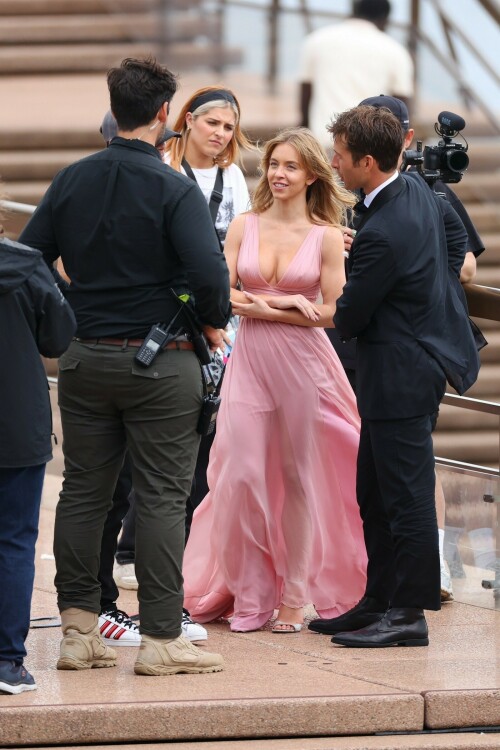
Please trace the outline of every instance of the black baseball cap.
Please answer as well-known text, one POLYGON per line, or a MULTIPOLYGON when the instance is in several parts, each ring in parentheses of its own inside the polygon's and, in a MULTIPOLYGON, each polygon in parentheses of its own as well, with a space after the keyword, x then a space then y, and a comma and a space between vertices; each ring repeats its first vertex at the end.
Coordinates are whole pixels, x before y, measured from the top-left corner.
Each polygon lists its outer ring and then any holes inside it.
POLYGON ((110 109, 105 115, 103 119, 102 123, 100 127, 100 132, 107 144, 113 139, 113 138, 117 136, 118 128, 116 120, 110 109))
MULTIPOLYGON (((118 126, 115 118, 110 109, 104 116, 100 129, 100 132, 107 144, 118 134, 118 126)), ((174 137, 181 137, 181 133, 168 129, 165 130, 161 137, 157 141, 156 146, 162 145, 166 141, 174 137)))
POLYGON ((155 146, 158 147, 164 144, 168 140, 172 138, 177 138, 181 137, 181 133, 176 131, 171 130, 166 128, 163 134, 156 140, 155 146))
POLYGON ((381 94, 382 95, 367 98, 360 102, 359 106, 371 106, 377 108, 388 108, 397 118, 406 132, 409 128, 409 113, 406 104, 401 100, 395 97, 381 94))

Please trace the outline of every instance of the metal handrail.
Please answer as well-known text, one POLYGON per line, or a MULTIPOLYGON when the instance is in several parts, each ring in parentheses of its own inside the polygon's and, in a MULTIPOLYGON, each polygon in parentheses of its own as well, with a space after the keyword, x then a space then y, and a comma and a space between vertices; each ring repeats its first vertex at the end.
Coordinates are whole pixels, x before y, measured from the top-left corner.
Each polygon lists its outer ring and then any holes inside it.
MULTIPOLYGON (((283 7, 280 0, 270 0, 266 3, 260 3, 253 0, 218 0, 219 13, 223 14, 225 9, 231 6, 257 10, 268 14, 268 54, 267 79, 271 93, 276 92, 277 72, 279 16, 283 14, 302 16, 307 34, 310 30, 312 17, 336 21, 344 19, 347 14, 334 11, 311 8, 307 0, 301 0, 298 7, 283 7)), ((418 70, 417 41, 423 44, 446 71, 451 74, 456 81, 467 108, 472 101, 482 111, 496 133, 500 134, 500 122, 495 114, 478 94, 473 87, 469 86, 457 68, 459 64, 458 55, 451 62, 447 57, 420 27, 420 7, 423 0, 412 0, 411 9, 411 20, 408 24, 389 20, 390 27, 406 32, 409 48, 415 63, 415 69, 418 70)), ((429 0, 437 12, 445 31, 451 55, 456 55, 451 37, 452 33, 459 37, 487 73, 492 76, 494 81, 498 82, 498 74, 474 44, 442 9, 438 7, 434 0, 429 0)), ((495 22, 499 23, 499 11, 491 0, 476 0, 495 22)))
POLYGON ((464 409, 491 414, 500 417, 500 403, 482 400, 464 396, 460 396, 455 394, 446 393, 442 400, 442 404, 447 404, 453 406, 459 406, 464 409))
POLYGON ((0 209, 4 209, 8 211, 12 211, 18 213, 22 213, 26 214, 31 215, 35 212, 37 206, 16 202, 5 200, 0 200, 0 209))

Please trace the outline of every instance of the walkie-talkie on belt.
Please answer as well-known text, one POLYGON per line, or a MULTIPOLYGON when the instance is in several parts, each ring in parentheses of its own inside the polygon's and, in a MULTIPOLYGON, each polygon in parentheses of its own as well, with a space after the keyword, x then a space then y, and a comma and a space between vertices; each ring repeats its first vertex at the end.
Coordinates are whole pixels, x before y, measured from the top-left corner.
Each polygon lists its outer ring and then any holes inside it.
POLYGON ((176 336, 170 333, 171 324, 167 327, 163 327, 162 324, 155 324, 151 328, 135 356, 135 361, 143 367, 149 367, 161 349, 171 340, 176 336))
POLYGON ((179 316, 183 313, 189 332, 188 336, 192 343, 197 356, 202 365, 211 364, 211 354, 205 339, 196 322, 195 317, 189 308, 189 295, 185 294, 179 295, 171 288, 170 293, 180 307, 168 325, 158 323, 153 325, 144 340, 135 357, 135 362, 144 367, 149 367, 162 349, 179 335, 178 329, 172 331, 173 326, 179 316))
POLYGON ((177 337, 179 331, 171 332, 172 327, 178 317, 184 309, 181 307, 174 316, 168 325, 160 323, 153 325, 144 340, 135 357, 135 361, 143 367, 149 367, 159 353, 169 342, 177 337))

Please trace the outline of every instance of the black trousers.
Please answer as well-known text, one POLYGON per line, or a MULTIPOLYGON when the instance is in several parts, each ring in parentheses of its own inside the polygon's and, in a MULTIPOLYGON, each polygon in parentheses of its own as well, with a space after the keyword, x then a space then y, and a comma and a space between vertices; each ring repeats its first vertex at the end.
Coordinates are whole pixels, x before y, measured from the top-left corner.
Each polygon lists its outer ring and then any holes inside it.
POLYGON ((129 509, 123 521, 121 534, 118 541, 115 559, 120 565, 135 564, 135 542, 136 520, 136 494, 133 487, 128 497, 129 503, 129 509))
MULTIPOLYGON (((128 452, 127 451, 116 485, 112 500, 112 505, 107 514, 104 526, 101 544, 99 572, 98 577, 101 587, 101 611, 105 611, 114 606, 120 593, 113 578, 113 568, 115 556, 117 552, 117 541, 121 530, 125 528, 124 520, 130 512, 130 496, 132 489, 132 469, 128 452)), ((133 533, 133 547, 135 551, 135 523, 133 533)))
POLYGON ((210 435, 202 437, 200 443, 195 470, 191 491, 186 506, 186 520, 185 525, 186 531, 185 536, 187 544, 194 512, 209 491, 207 480, 207 471, 209 460, 210 451, 216 434, 216 428, 210 435))
POLYGON ((435 415, 425 415, 419 417, 396 420, 362 420, 357 467, 357 497, 363 523, 365 542, 368 555, 368 570, 366 594, 394 607, 411 607, 434 610, 440 610, 440 571, 437 524, 435 506, 435 466, 431 433, 435 423, 435 415))

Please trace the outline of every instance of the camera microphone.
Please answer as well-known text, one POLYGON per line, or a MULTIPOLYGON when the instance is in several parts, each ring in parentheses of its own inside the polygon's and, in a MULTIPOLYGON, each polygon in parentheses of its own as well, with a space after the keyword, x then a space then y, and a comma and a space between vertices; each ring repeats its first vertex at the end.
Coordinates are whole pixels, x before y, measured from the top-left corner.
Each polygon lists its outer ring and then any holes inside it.
POLYGON ((454 113, 447 111, 442 111, 438 116, 438 122, 443 128, 454 133, 458 132, 464 129, 466 124, 464 119, 460 116, 454 113))
POLYGON ((462 179, 463 175, 469 164, 469 158, 467 154, 468 145, 461 132, 466 126, 465 120, 457 114, 447 111, 442 111, 438 116, 435 126, 435 132, 440 138, 438 145, 426 145, 422 151, 422 141, 417 142, 417 151, 405 151, 402 166, 403 171, 409 166, 415 166, 430 186, 434 186, 438 179, 445 183, 457 183, 462 179), (457 143, 452 140, 458 133, 465 144, 457 143))

